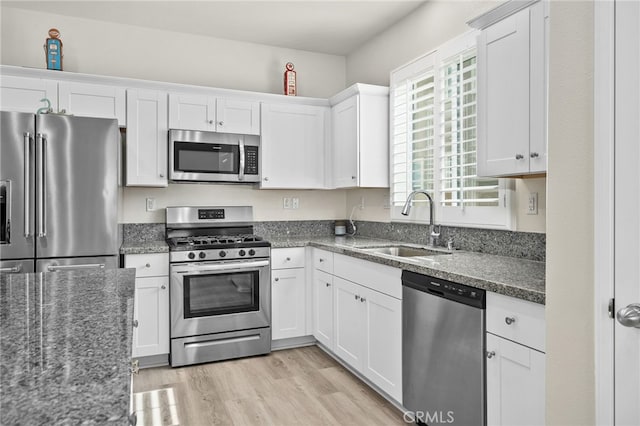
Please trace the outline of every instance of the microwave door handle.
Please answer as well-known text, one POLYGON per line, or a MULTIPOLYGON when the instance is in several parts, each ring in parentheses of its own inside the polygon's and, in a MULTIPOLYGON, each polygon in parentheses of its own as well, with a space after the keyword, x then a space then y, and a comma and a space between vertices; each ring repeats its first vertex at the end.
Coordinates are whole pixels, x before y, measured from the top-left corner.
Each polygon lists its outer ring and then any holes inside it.
POLYGON ((30 222, 30 188, 31 184, 30 179, 30 159, 31 155, 30 146, 31 135, 28 131, 23 134, 24 140, 24 154, 25 158, 24 165, 24 237, 28 239, 31 235, 30 222))
POLYGON ((239 151, 239 171, 238 178, 240 181, 244 180, 245 158, 245 148, 244 141, 243 137, 238 139, 239 151))

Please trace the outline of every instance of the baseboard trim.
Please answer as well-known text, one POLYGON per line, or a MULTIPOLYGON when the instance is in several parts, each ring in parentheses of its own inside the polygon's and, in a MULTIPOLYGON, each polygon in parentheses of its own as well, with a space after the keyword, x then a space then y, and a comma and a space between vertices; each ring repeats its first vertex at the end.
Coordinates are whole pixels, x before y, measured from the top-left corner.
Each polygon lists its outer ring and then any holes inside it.
POLYGON ((309 336, 304 336, 284 339, 272 340, 271 347, 272 351, 274 351, 286 349, 290 349, 298 347, 310 346, 316 344, 316 339, 311 335, 309 336))
POLYGON ((169 354, 161 354, 157 355, 143 357, 134 358, 138 360, 140 368, 151 368, 156 367, 165 366, 169 365, 169 354))

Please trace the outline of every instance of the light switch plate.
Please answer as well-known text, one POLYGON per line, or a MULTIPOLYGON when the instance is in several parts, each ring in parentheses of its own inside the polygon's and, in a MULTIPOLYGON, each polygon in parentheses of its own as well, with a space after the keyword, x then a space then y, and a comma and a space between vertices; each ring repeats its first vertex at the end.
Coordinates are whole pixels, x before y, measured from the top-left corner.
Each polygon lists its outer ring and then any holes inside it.
POLYGON ((284 197, 283 200, 283 209, 290 209, 292 208, 291 203, 291 198, 287 197, 284 197))
POLYGON ((536 192, 531 192, 533 193, 529 193, 528 201, 527 214, 530 215, 537 215, 538 213, 538 193, 536 192))
POLYGON ((292 199, 292 208, 294 209, 298 209, 299 207, 299 198, 295 197, 293 198, 292 199))
POLYGON ((156 209, 156 202, 155 198, 146 198, 146 211, 148 212, 157 210, 156 209))

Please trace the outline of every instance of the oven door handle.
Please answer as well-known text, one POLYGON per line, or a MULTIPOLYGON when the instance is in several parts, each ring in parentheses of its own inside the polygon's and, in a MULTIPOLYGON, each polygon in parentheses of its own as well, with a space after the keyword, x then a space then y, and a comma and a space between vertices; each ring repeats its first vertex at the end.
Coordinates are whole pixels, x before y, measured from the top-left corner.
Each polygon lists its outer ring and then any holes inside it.
POLYGON ((173 272, 180 274, 197 273, 207 272, 230 271, 232 270, 239 271, 264 267, 269 265, 269 260, 261 260, 261 261, 237 263, 213 264, 200 265, 196 264, 190 264, 187 266, 173 266, 173 272))

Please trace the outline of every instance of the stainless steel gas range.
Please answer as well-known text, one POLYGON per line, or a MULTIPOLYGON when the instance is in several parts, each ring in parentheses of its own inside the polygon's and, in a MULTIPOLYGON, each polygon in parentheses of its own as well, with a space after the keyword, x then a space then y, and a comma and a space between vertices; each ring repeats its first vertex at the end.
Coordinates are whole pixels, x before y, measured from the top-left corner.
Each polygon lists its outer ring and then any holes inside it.
POLYGON ((270 243, 253 234, 253 207, 222 207, 168 207, 166 213, 167 240, 170 248, 170 278, 171 344, 170 362, 172 367, 270 353, 271 347, 270 243))

